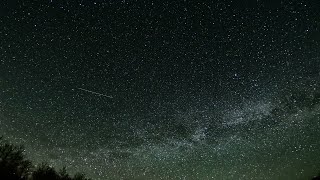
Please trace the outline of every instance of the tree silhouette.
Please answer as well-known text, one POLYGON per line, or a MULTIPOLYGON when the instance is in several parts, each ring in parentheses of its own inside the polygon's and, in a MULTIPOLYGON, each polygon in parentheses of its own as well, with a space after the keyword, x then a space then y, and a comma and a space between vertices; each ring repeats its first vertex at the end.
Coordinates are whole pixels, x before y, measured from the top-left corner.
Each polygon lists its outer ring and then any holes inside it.
POLYGON ((45 180, 43 179, 50 180, 56 180, 60 179, 60 177, 53 167, 51 167, 47 164, 46 163, 42 163, 32 174, 32 179, 35 180, 45 180))
POLYGON ((4 140, 4 138, 0 135, 0 180, 58 180, 91 180, 86 178, 84 174, 80 173, 75 174, 73 178, 69 176, 66 170, 66 167, 63 167, 58 173, 54 168, 50 166, 46 163, 41 163, 38 167, 34 167, 31 162, 25 158, 24 151, 25 151, 23 146, 14 145, 4 140))
POLYGON ((23 146, 17 146, 10 144, 4 140, 2 136, 0 138, 0 176, 4 178, 1 178, 2 179, 22 180, 27 179, 29 174, 30 174, 30 169, 32 166, 30 161, 25 159, 23 146))
POLYGON ((71 180, 72 179, 69 175, 66 170, 66 167, 62 167, 64 168, 60 169, 59 173, 60 177, 61 180, 71 180))
POLYGON ((320 180, 320 173, 319 171, 318 176, 315 176, 311 179, 314 180, 320 180))
POLYGON ((32 180, 91 180, 86 178, 85 179, 85 175, 81 173, 76 173, 73 178, 70 177, 66 170, 66 167, 64 167, 58 172, 52 167, 50 166, 46 163, 41 163, 32 174, 32 180))
MULTIPOLYGON (((19 146, 11 144, 4 140, 2 136, 0 136, 0 180, 92 180, 87 178, 86 178, 84 174, 80 173, 76 173, 73 177, 70 177, 66 170, 66 167, 64 167, 57 172, 54 168, 50 166, 46 163, 42 163, 36 167, 32 165, 31 161, 25 159, 24 150, 23 146, 19 146)), ((312 178, 312 180, 320 180, 320 174, 312 178)))
POLYGON ((74 180, 91 180, 86 178, 85 179, 85 174, 81 173, 76 173, 73 179, 74 180))

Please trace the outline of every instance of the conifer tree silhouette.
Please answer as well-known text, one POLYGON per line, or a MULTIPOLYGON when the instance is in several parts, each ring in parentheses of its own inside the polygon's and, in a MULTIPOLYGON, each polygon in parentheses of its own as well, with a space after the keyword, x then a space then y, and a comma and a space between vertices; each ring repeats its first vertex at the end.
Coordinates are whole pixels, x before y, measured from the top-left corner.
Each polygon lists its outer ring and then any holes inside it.
POLYGON ((32 166, 31 162, 29 160, 25 160, 24 151, 24 150, 23 146, 16 146, 11 144, 4 140, 2 136, 0 138, 0 176, 4 178, 0 178, 3 179, 22 180, 27 179, 29 174, 30 174, 30 169, 32 166))
POLYGON ((0 180, 91 180, 86 178, 84 174, 80 173, 75 174, 74 177, 70 177, 66 170, 66 167, 64 167, 57 172, 54 168, 50 166, 46 163, 41 163, 38 167, 34 167, 31 162, 25 158, 24 151, 25 151, 23 146, 14 145, 9 143, 10 142, 3 140, 5 139, 0 135, 0 180))
POLYGON ((40 166, 36 168, 32 174, 32 179, 35 180, 45 180, 43 179, 50 180, 56 180, 60 179, 59 175, 58 174, 53 167, 51 167, 47 164, 45 163, 43 163, 39 165, 40 166))

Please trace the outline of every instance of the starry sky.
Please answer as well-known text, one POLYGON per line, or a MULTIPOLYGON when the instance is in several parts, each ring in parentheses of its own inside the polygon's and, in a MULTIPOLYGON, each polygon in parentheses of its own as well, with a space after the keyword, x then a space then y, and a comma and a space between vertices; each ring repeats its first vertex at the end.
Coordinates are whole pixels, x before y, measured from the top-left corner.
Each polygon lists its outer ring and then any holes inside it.
POLYGON ((108 179, 260 179, 295 179, 311 177, 319 171, 320 167, 317 149, 320 145, 316 140, 320 117, 320 3, 316 1, 248 1, 240 3, 219 0, 210 2, 185 0, 159 1, 148 0, 84 0, 80 1, 44 0, 40 2, 28 0, 6 0, 1 2, 0 11, 0 134, 15 142, 25 144, 30 157, 38 162, 47 161, 56 167, 71 166, 70 171, 83 171, 90 177, 108 179))

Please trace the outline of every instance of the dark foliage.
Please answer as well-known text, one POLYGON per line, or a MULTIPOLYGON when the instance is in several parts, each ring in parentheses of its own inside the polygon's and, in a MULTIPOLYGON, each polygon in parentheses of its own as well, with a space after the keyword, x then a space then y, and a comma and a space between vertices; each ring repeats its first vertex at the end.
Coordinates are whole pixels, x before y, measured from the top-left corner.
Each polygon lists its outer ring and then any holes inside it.
POLYGON ((313 177, 312 180, 320 180, 320 173, 319 171, 318 176, 313 177))
MULTIPOLYGON (((58 171, 57 171, 52 167, 45 163, 43 163, 36 167, 34 167, 30 161, 25 159, 23 146, 18 146, 11 144, 6 141, 0 135, 0 180, 91 180, 86 178, 84 174, 80 173, 75 174, 73 177, 70 177, 66 170, 66 167, 64 167, 58 171)), ((320 174, 319 176, 313 177, 312 180, 320 180, 320 174)))
POLYGON ((32 174, 32 176, 33 180, 44 180, 42 179, 51 180, 56 180, 60 179, 60 177, 53 167, 51 167, 45 163, 42 163, 32 174))
POLYGON ((86 178, 85 179, 85 175, 80 173, 75 174, 73 178, 69 176, 66 170, 66 167, 64 167, 58 172, 52 167, 45 163, 41 163, 32 173, 32 180, 71 180, 90 180, 86 178))
POLYGON ((0 179, 9 180, 88 180, 84 174, 77 173, 74 177, 70 177, 66 170, 66 167, 63 168, 58 172, 52 167, 45 163, 40 164, 38 167, 34 167, 31 162, 25 158, 24 153, 24 147, 11 144, 4 140, 3 137, 0 137, 0 179))
POLYGON ((10 179, 14 180, 23 179, 27 179, 29 174, 30 174, 30 170, 32 166, 30 161, 26 160, 25 159, 23 152, 24 152, 24 148, 21 146, 17 146, 10 144, 3 139, 3 137, 0 137, 0 176, 4 178, 0 178, 1 179, 10 179))

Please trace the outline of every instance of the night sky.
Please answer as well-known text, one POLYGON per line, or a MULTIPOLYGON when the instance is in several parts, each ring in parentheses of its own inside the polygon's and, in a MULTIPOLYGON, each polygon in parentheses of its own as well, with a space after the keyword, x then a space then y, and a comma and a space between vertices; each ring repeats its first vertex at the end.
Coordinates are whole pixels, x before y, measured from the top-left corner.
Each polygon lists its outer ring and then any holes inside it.
POLYGON ((67 166, 70 172, 82 171, 94 179, 286 179, 307 179, 320 172, 320 1, 248 1, 240 3, 230 3, 220 0, 210 2, 186 0, 158 1, 148 0, 84 0, 80 1, 52 0, 33 1, 29 0, 5 0, 0 3, 0 133, 13 142, 25 144, 27 156, 37 162, 46 161, 55 167, 67 166))

